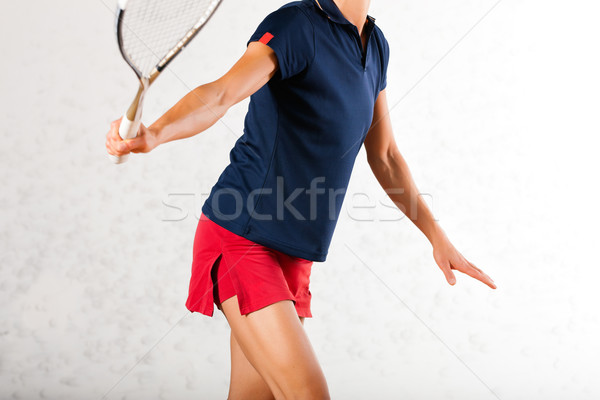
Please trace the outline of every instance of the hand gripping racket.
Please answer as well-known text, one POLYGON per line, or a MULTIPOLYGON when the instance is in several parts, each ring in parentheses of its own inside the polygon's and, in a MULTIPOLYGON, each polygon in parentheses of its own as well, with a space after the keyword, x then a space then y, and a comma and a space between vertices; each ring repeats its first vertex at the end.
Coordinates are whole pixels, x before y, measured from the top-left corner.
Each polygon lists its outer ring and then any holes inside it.
MULTIPOLYGON (((139 80, 139 88, 133 101, 122 119, 119 130, 119 134, 123 140, 136 137, 140 124, 144 97, 151 84, 166 67, 195 36, 206 23, 216 10, 222 0, 119 0, 116 18, 116 31, 119 48, 123 57, 136 74, 139 80)), ((120 156, 109 155, 112 161, 116 163, 121 163, 126 161, 128 155, 120 156)))

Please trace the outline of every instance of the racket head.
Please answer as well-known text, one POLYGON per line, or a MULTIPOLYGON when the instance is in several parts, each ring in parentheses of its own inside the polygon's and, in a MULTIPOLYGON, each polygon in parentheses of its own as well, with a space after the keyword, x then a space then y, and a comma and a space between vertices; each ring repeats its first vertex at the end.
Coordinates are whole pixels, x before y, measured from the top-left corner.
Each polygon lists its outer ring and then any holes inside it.
POLYGON ((146 78, 150 85, 158 75, 173 59, 197 34, 212 16, 220 4, 222 0, 119 0, 115 23, 117 39, 120 51, 123 57, 139 78, 146 78))

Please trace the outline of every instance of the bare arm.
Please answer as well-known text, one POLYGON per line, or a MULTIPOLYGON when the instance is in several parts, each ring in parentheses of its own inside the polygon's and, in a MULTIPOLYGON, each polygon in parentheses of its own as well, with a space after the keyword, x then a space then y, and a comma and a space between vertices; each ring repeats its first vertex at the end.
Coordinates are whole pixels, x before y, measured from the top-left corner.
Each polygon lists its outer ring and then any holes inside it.
POLYGON ((113 121, 111 128, 107 135, 106 147, 109 154, 122 155, 130 152, 137 153, 143 153, 148 152, 159 145, 171 141, 191 137, 207 129, 219 120, 227 111, 231 107, 254 93, 270 80, 277 70, 277 59, 274 52, 270 47, 258 42, 252 42, 248 46, 244 54, 225 75, 215 81, 199 86, 188 93, 149 127, 141 125, 137 138, 122 140, 118 134, 119 120, 113 121))
POLYGON ((457 269, 485 283, 492 288, 496 288, 492 280, 486 274, 464 258, 452 245, 444 232, 434 218, 432 213, 419 193, 408 166, 396 144, 393 134, 386 96, 386 91, 382 90, 379 95, 374 108, 373 122, 364 143, 367 154, 368 162, 376 178, 389 197, 398 207, 424 234, 433 246, 435 261, 444 273, 448 282, 453 285, 456 281, 451 269, 457 269))
POLYGON ((432 244, 443 236, 443 231, 437 223, 428 207, 419 193, 408 166, 397 146, 394 138, 387 106, 386 92, 384 89, 379 95, 374 108, 373 123, 364 142, 369 164, 376 178, 391 199, 396 205, 424 234, 432 244))

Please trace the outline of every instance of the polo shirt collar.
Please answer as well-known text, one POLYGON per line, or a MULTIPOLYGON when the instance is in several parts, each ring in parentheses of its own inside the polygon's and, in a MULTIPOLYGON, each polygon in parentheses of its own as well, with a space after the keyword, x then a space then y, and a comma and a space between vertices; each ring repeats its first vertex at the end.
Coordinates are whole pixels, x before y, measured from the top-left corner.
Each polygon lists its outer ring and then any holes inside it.
MULTIPOLYGON (((327 16, 331 20, 337 23, 342 24, 347 24, 354 25, 346 19, 343 15, 341 11, 337 6, 333 0, 318 0, 318 4, 316 0, 311 0, 314 4, 314 6, 323 11, 327 16), (318 7, 320 3, 321 7, 318 7)), ((375 19, 367 14, 367 18, 370 23, 374 23, 375 19)))
POLYGON ((327 15, 329 19, 337 23, 342 24, 351 24, 343 15, 340 10, 334 2, 333 0, 318 0, 318 4, 316 0, 312 0, 315 4, 316 7, 321 9, 327 15), (318 7, 320 3, 321 7, 318 7))
MULTIPOLYGON (((323 12, 332 21, 342 25, 350 25, 354 26, 354 24, 346 19, 338 7, 333 0, 319 0, 318 4, 316 0, 308 0, 313 3, 315 7, 323 12), (321 5, 319 8, 319 4, 321 5)), ((367 14, 367 19, 371 26, 375 24, 375 20, 376 19, 367 14)))

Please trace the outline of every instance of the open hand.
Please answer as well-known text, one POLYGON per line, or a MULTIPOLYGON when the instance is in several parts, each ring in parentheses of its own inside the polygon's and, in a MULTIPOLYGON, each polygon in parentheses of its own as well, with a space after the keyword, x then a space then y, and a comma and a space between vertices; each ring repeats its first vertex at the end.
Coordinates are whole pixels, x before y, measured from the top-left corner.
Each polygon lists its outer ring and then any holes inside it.
POLYGON ((456 279, 452 270, 457 270, 466 274, 480 281, 495 290, 496 286, 491 278, 480 269, 470 262, 459 252, 455 248, 448 239, 444 237, 444 238, 434 244, 433 249, 433 256, 436 262, 444 274, 449 284, 453 286, 456 282, 456 279))

